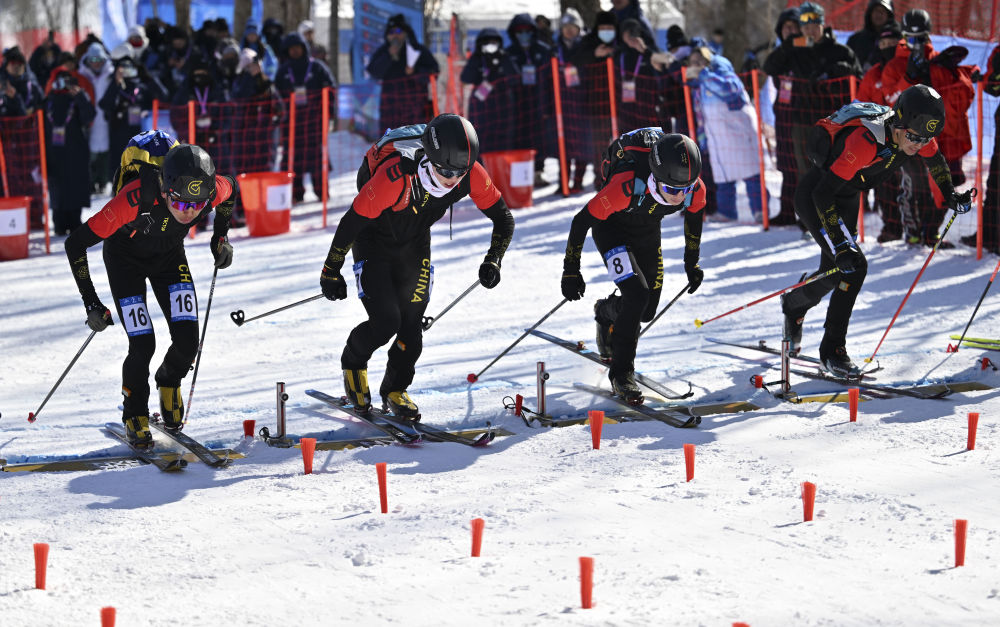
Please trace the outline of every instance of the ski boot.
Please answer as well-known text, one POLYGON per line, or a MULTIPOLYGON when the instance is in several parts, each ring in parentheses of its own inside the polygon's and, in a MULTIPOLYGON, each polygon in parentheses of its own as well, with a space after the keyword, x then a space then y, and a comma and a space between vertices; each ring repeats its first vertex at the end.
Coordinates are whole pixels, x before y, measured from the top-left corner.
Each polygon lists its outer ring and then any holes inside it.
POLYGON ((848 379, 857 379, 861 377, 861 370, 853 362, 847 353, 845 346, 841 345, 831 349, 825 347, 821 345, 820 352, 820 359, 824 369, 828 371, 832 376, 848 379))
POLYGON ((147 415, 124 417, 122 420, 124 424, 127 438, 130 444, 141 449, 151 449, 154 445, 148 422, 150 421, 147 415))
POLYGON ((405 391, 393 391, 383 396, 383 408, 387 411, 391 412, 396 417, 415 422, 420 420, 420 416, 418 407, 405 391))
POLYGON ((369 388, 366 368, 360 369, 344 369, 343 373, 344 377, 344 381, 345 393, 348 400, 359 413, 369 413, 372 407, 371 402, 371 396, 369 388))
POLYGON ((596 323, 596 341, 600 358, 606 363, 610 363, 612 359, 611 335, 613 331, 614 323, 621 305, 619 296, 613 294, 606 298, 597 300, 594 305, 594 315, 596 323))
POLYGON ((163 426, 168 429, 175 431, 180 431, 184 425, 184 407, 180 387, 160 385, 158 387, 160 402, 160 414, 163 426))
POLYGON ((789 341, 789 355, 793 357, 798 355, 801 349, 802 336, 803 332, 804 314, 792 313, 787 312, 784 307, 785 295, 782 295, 781 299, 784 318, 783 323, 783 339, 789 341))
POLYGON ((611 335, 613 331, 613 325, 606 325, 599 321, 596 321, 596 341, 598 350, 601 360, 609 364, 612 360, 611 335))
POLYGON ((640 405, 644 403, 644 398, 634 378, 634 371, 630 370, 629 371, 620 373, 609 372, 609 378, 613 392, 627 403, 631 405, 640 405))

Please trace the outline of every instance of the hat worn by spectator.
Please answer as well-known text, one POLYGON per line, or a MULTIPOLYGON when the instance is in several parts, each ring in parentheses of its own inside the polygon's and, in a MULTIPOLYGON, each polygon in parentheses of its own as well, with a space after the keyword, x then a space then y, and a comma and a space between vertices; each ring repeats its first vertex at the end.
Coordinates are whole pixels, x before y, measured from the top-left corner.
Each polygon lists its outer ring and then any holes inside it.
POLYGON ((892 38, 897 40, 902 38, 902 31, 898 23, 893 21, 885 24, 882 28, 878 36, 878 39, 892 38))
POLYGON ((23 53, 17 45, 5 50, 3 56, 7 63, 15 63, 25 64, 26 60, 23 53))
POLYGON ((822 6, 811 2, 804 2, 799 8, 799 22, 802 24, 825 24, 825 11, 822 6))
POLYGON ((307 32, 314 32, 314 23, 310 20, 303 20, 299 25, 297 30, 304 37, 307 32))
POLYGON ((673 24, 667 30, 667 48, 670 50, 688 44, 686 36, 683 30, 679 25, 673 24))
POLYGON ((569 7, 563 14, 560 19, 560 26, 573 25, 583 31, 583 21, 579 12, 575 8, 569 7))

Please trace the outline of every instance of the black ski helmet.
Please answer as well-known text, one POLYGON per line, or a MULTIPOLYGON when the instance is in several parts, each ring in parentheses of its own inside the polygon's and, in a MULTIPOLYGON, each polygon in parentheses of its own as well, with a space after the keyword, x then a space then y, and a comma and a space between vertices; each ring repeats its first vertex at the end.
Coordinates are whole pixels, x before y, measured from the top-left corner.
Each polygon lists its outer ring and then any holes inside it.
POLYGON ((922 9, 911 9, 904 14, 902 21, 902 31, 904 36, 909 37, 918 37, 928 34, 931 30, 931 18, 928 12, 922 9))
POLYGON ((938 92, 931 87, 921 84, 910 87, 903 91, 897 100, 893 108, 894 115, 892 119, 895 126, 909 129, 916 134, 923 137, 932 138, 938 136, 943 129, 945 121, 945 107, 943 99, 938 92))
POLYGON ((164 158, 162 169, 163 191, 173 198, 188 202, 199 202, 213 199, 216 193, 214 163, 206 151, 197 145, 181 144, 170 149, 164 158))
POLYGON ((700 151, 696 143, 690 138, 683 134, 673 133, 661 137, 652 147, 649 154, 649 164, 650 170, 656 180, 672 188, 681 189, 692 185, 699 177, 702 166, 702 161, 700 151))
POLYGON ((467 171, 479 157, 479 140, 475 129, 471 123, 460 115, 447 113, 436 116, 426 127, 421 140, 426 155, 432 164, 455 170, 467 171))

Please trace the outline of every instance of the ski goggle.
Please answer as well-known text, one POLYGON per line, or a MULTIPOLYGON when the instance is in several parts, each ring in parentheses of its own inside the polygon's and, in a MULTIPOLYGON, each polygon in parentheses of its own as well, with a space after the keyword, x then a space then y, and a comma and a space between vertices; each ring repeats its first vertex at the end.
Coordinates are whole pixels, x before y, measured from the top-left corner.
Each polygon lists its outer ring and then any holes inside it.
POLYGON ((657 180, 656 182, 659 190, 662 195, 670 195, 685 194, 693 190, 697 182, 695 182, 685 187, 674 187, 657 180))
POLYGON ((921 145, 929 143, 934 137, 927 137, 915 134, 909 131, 905 131, 905 136, 908 141, 921 145))
POLYGON ((192 201, 194 202, 185 201, 173 198, 169 198, 169 203, 171 208, 177 211, 183 212, 192 211, 199 211, 203 209, 208 205, 209 201, 208 199, 201 201, 192 201))
POLYGON ((452 169, 442 166, 436 164, 432 164, 438 175, 445 178, 455 178, 463 176, 469 169, 452 169))

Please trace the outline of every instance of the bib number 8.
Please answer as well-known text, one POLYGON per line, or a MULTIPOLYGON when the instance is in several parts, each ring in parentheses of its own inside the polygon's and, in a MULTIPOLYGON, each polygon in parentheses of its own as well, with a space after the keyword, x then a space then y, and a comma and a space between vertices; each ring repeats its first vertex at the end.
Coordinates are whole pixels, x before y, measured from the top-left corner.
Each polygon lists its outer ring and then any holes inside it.
POLYGON ((632 264, 632 259, 626 246, 622 246, 609 250, 604 256, 608 273, 613 282, 617 284, 635 275, 632 264))

